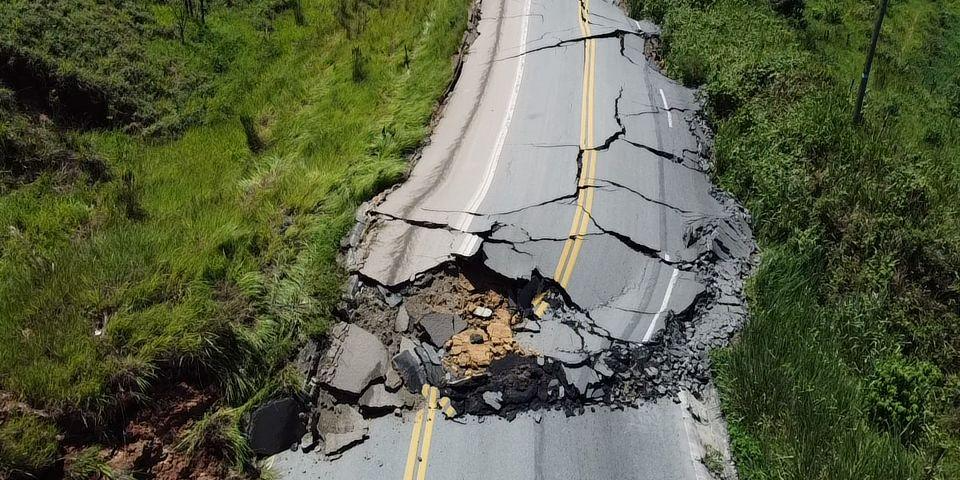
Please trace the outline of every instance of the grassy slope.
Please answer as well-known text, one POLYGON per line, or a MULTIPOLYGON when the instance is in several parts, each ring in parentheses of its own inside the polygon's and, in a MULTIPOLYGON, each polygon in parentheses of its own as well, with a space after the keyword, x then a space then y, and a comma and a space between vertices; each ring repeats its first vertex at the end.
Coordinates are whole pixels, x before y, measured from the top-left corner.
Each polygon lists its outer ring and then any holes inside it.
POLYGON ((663 21, 668 71, 689 83, 703 84, 716 134, 716 177, 750 208, 763 253, 761 269, 749 286, 752 319, 737 345, 717 355, 719 379, 743 478, 850 479, 960 478, 960 336, 960 222, 960 35, 960 5, 954 0, 894 0, 883 29, 862 128, 850 122, 855 90, 876 11, 874 2, 851 0, 810 0, 799 16, 784 15, 762 0, 680 1, 639 0, 633 3, 636 13, 663 21))
MULTIPOLYGON (((33 406, 57 413, 77 412, 96 419, 112 411, 120 397, 149 394, 151 381, 168 376, 215 373, 228 404, 239 405, 268 387, 303 335, 321 333, 337 300, 342 279, 334 260, 339 240, 350 225, 356 205, 403 174, 406 156, 423 140, 432 108, 451 75, 450 60, 465 26, 467 2, 452 0, 396 0, 365 10, 366 22, 350 39, 335 15, 339 1, 303 1, 306 24, 300 27, 289 10, 266 23, 256 2, 246 8, 213 10, 202 39, 196 31, 185 48, 176 37, 150 36, 149 55, 181 59, 180 64, 208 70, 209 51, 230 50, 230 64, 217 74, 204 100, 204 120, 173 140, 155 140, 107 130, 82 135, 109 166, 114 178, 95 186, 79 181, 63 186, 49 173, 0 197, 0 299, 0 386, 33 406), (250 154, 238 115, 250 115, 268 146, 260 155, 250 154), (362 81, 354 79, 355 46, 364 58, 362 81), (93 329, 106 318, 105 335, 95 338, 93 329)), ((175 17, 166 5, 152 5, 158 28, 172 28, 175 17)))

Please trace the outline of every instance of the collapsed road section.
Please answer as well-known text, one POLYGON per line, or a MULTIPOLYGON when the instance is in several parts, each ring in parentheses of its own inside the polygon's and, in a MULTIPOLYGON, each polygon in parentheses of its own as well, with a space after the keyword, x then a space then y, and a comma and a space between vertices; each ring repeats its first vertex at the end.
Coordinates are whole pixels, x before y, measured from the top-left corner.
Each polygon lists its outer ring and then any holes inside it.
POLYGON ((665 398, 682 401, 681 391, 697 395, 709 386, 709 350, 730 340, 746 319, 742 281, 751 268, 754 246, 746 212, 728 195, 712 185, 708 176, 710 135, 700 115, 695 93, 663 76, 644 54, 657 28, 627 18, 619 7, 601 0, 540 3, 516 0, 487 0, 482 3, 476 37, 440 119, 406 182, 380 195, 358 210, 356 226, 343 243, 343 264, 351 275, 341 310, 342 322, 332 329, 329 345, 311 345, 300 359, 310 383, 312 445, 333 456, 367 437, 366 418, 402 411, 416 404, 423 384, 438 386, 459 413, 512 418, 524 410, 559 409, 572 416, 599 404, 619 408, 665 398))

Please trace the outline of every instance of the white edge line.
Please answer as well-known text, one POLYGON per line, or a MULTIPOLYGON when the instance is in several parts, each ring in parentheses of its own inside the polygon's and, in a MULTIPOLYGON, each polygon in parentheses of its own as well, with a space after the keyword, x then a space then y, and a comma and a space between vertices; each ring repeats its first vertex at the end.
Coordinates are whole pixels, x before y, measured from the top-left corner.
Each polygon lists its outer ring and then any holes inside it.
POLYGON ((633 20, 636 26, 638 31, 642 32, 642 29, 638 21, 637 20, 633 20))
POLYGON ((678 394, 682 411, 681 412, 681 420, 683 424, 691 460, 697 480, 701 480, 703 478, 701 474, 700 461, 695 452, 697 450, 696 445, 690 433, 690 425, 693 421, 693 420, 689 412, 689 405, 685 391, 681 390, 678 394))
MULTIPOLYGON (((668 307, 671 294, 679 275, 679 269, 674 268, 670 279, 661 305, 656 315, 655 315, 643 337, 642 342, 647 343, 652 336, 658 322, 665 312, 668 307)), ((665 256, 666 261, 670 261, 669 256, 665 256)))
MULTIPOLYGON (((471 213, 475 211, 480 205, 488 192, 498 165, 507 133, 512 120, 522 79, 525 56, 519 56, 514 85, 509 102, 506 115, 499 131, 494 151, 486 170, 480 187, 475 193, 460 219, 453 229, 465 232, 469 232, 474 219, 471 213)), ((478 236, 468 233, 466 237, 456 251, 461 255, 468 256, 474 253, 480 240, 478 236)), ((528 0, 524 7, 520 44, 525 45, 527 36, 529 12, 532 1, 528 0)))
POLYGON ((664 92, 662 88, 660 88, 659 91, 665 109, 667 114, 668 122, 668 127, 673 128, 672 114, 668 105, 664 92))

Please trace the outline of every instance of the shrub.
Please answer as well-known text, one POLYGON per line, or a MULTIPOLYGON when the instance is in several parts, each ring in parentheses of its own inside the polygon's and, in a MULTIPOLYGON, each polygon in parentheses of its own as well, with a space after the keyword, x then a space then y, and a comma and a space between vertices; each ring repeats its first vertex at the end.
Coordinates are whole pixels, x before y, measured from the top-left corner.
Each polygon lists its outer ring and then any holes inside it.
POLYGON ((908 443, 917 439, 923 431, 930 416, 929 406, 938 393, 943 381, 943 376, 935 365, 921 361, 912 362, 897 356, 879 363, 867 386, 867 402, 872 417, 879 426, 901 436, 908 443))
POLYGON ((805 0, 770 0, 771 7, 777 12, 789 18, 798 19, 802 17, 805 4, 805 0))

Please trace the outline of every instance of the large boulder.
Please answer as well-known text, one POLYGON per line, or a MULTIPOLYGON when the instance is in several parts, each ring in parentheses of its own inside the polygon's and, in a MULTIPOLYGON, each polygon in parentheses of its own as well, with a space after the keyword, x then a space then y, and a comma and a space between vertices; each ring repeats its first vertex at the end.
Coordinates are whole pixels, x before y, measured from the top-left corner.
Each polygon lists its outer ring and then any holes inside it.
POLYGON ((323 359, 317 376, 319 384, 336 393, 345 392, 357 398, 371 383, 385 377, 389 364, 389 359, 386 349, 378 337, 358 326, 341 322, 334 326, 330 332, 331 344, 323 359))

